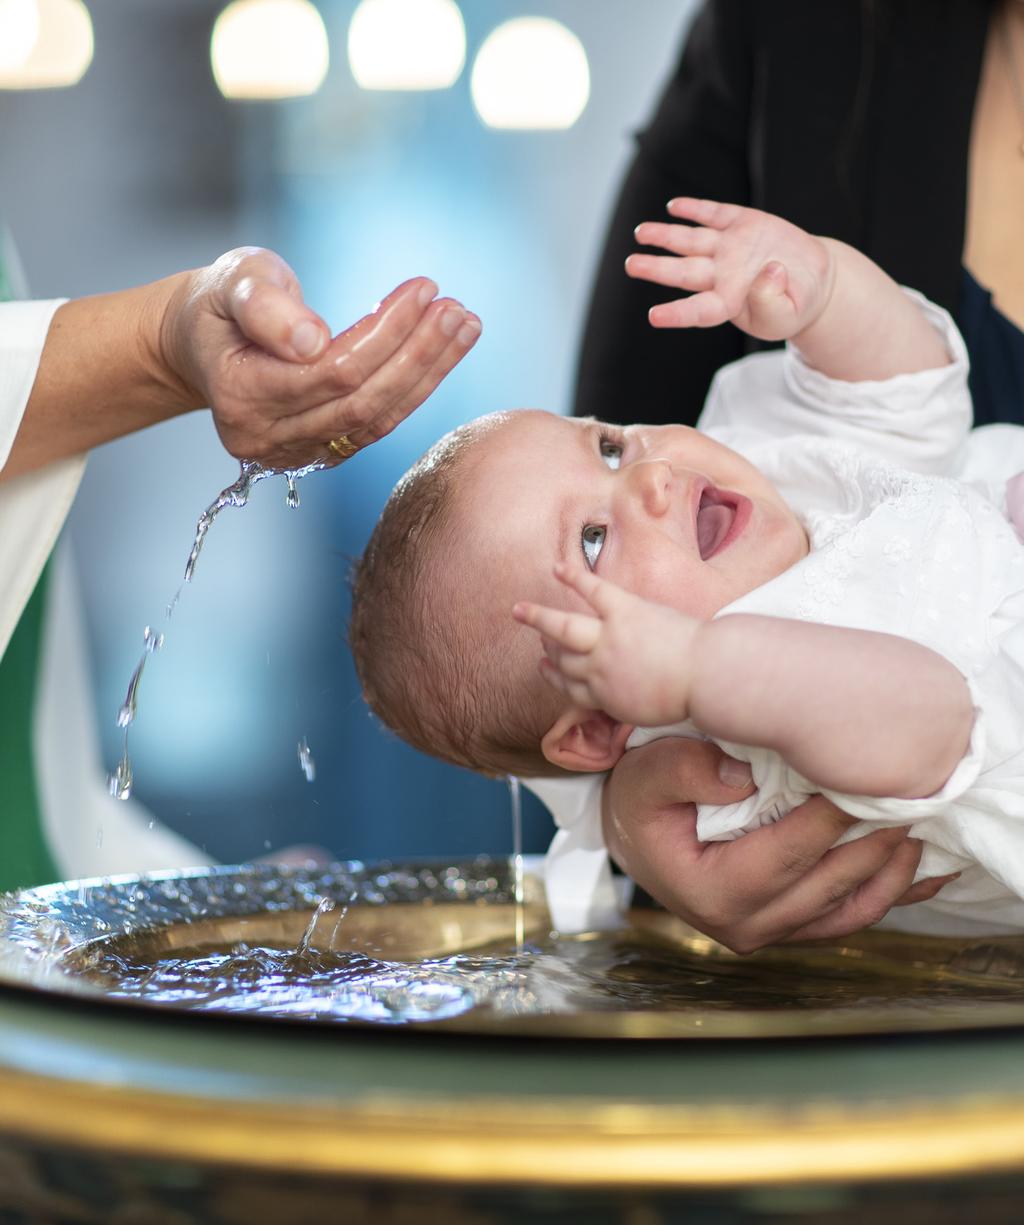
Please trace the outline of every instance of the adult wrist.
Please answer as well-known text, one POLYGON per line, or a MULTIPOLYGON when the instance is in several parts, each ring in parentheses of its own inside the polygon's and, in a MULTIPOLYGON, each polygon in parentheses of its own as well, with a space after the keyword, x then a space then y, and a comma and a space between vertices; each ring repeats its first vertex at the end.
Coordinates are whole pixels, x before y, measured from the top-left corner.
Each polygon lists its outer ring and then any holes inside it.
POLYGON ((148 379, 168 405, 168 416, 173 416, 207 406, 207 396, 198 381, 195 362, 191 351, 195 338, 194 271, 185 271, 160 280, 146 287, 149 294, 149 310, 141 313, 139 345, 148 379))

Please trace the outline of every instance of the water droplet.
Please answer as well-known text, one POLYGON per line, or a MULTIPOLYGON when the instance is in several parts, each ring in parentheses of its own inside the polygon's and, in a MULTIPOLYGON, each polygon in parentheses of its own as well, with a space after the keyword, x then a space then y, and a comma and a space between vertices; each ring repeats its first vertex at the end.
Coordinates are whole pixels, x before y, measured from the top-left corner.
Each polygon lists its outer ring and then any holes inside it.
POLYGON ((311 753, 308 743, 307 738, 304 736, 297 745, 299 763, 307 781, 311 783, 315 780, 316 770, 315 761, 311 753))
POLYGON ((321 897, 305 932, 296 949, 296 956, 302 956, 309 952, 316 927, 321 917, 326 913, 334 909, 334 901, 328 897, 321 897))
POLYGON ((117 799, 126 800, 130 798, 132 793, 133 779, 132 767, 126 751, 118 764, 115 771, 108 776, 108 785, 109 793, 117 799))

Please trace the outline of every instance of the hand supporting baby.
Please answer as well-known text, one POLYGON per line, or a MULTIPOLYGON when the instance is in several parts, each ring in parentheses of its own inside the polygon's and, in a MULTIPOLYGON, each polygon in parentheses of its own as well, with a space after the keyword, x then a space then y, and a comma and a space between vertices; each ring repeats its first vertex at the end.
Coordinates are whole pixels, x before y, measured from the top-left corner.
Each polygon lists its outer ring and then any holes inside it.
MULTIPOLYGON (((623 869, 665 907, 736 952, 746 953, 769 944, 844 936, 878 922, 890 908, 928 900, 953 878, 948 876, 913 882, 922 847, 904 828, 882 829, 839 848, 833 845, 856 821, 821 796, 813 797, 778 821, 736 840, 703 844, 697 835, 695 797, 709 803, 735 802, 751 789, 708 780, 721 753, 713 744, 667 739, 626 753, 606 784, 603 823, 606 846, 623 869)), ((514 606, 514 617, 539 632, 545 653, 539 668, 549 684, 579 706, 600 709, 625 724, 655 726, 681 721, 690 715, 694 646, 704 623, 630 593, 597 576, 559 564, 555 576, 589 605, 591 613, 570 612, 522 601, 514 606)))

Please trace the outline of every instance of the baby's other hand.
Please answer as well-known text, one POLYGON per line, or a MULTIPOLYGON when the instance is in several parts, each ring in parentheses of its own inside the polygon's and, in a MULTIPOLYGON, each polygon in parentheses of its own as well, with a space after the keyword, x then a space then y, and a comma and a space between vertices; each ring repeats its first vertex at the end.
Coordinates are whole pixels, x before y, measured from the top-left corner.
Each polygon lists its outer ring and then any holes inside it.
POLYGON ((541 634, 545 655, 540 664, 545 680, 581 707, 601 710, 624 724, 656 726, 678 721, 687 717, 692 641, 701 623, 670 608, 646 600, 592 574, 561 564, 555 567, 555 576, 584 601, 592 613, 564 611, 527 602, 516 603, 512 615, 541 634))
POLYGON ((634 231, 639 244, 664 248, 670 255, 632 254, 626 259, 626 271, 632 277, 691 292, 688 297, 655 306, 648 313, 654 327, 712 327, 730 321, 750 335, 765 340, 784 340, 799 334, 820 316, 831 296, 834 279, 834 256, 830 244, 771 214, 735 205, 685 197, 671 200, 667 211, 674 217, 695 224, 643 223, 634 231))

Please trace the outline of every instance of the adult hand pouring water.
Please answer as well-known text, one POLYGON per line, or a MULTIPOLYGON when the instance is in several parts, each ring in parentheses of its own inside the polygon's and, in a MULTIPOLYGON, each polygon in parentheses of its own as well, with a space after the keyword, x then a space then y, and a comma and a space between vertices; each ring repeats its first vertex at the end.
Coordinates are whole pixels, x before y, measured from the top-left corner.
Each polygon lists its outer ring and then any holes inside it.
POLYGON ((388 433, 426 399, 479 337, 480 321, 454 300, 437 297, 437 285, 423 277, 397 287, 373 312, 333 338, 325 322, 303 303, 301 289, 291 268, 272 251, 240 247, 205 268, 179 274, 139 288, 62 303, 11 303, 0 308, 0 381, 0 480, 5 480, 190 410, 210 406, 222 443, 231 454, 275 468, 296 468, 321 460, 333 464, 388 433), (19 405, 14 381, 29 397, 19 405))
MULTIPOLYGON (((336 336, 304 302, 298 280, 283 259, 268 250, 240 247, 209 265, 133 289, 70 301, 0 303, 0 671, 0 771, 7 800, 0 815, 0 889, 91 873, 97 828, 86 813, 94 787, 97 805, 106 800, 102 770, 75 771, 92 746, 64 744, 60 771, 45 768, 32 741, 32 711, 38 729, 48 621, 64 596, 53 588, 44 600, 45 566, 77 489, 91 447, 208 405, 222 442, 231 454, 277 470, 336 464, 388 433, 427 398, 479 337, 480 321, 453 299, 438 298, 435 283, 419 277, 396 288, 370 314, 336 336), (73 797, 74 813, 52 791, 60 785, 73 797), (56 827, 62 828, 63 845, 54 845, 56 827)), ((155 830, 142 853, 126 830, 105 839, 103 874, 197 864, 196 850, 167 831, 155 830)))

